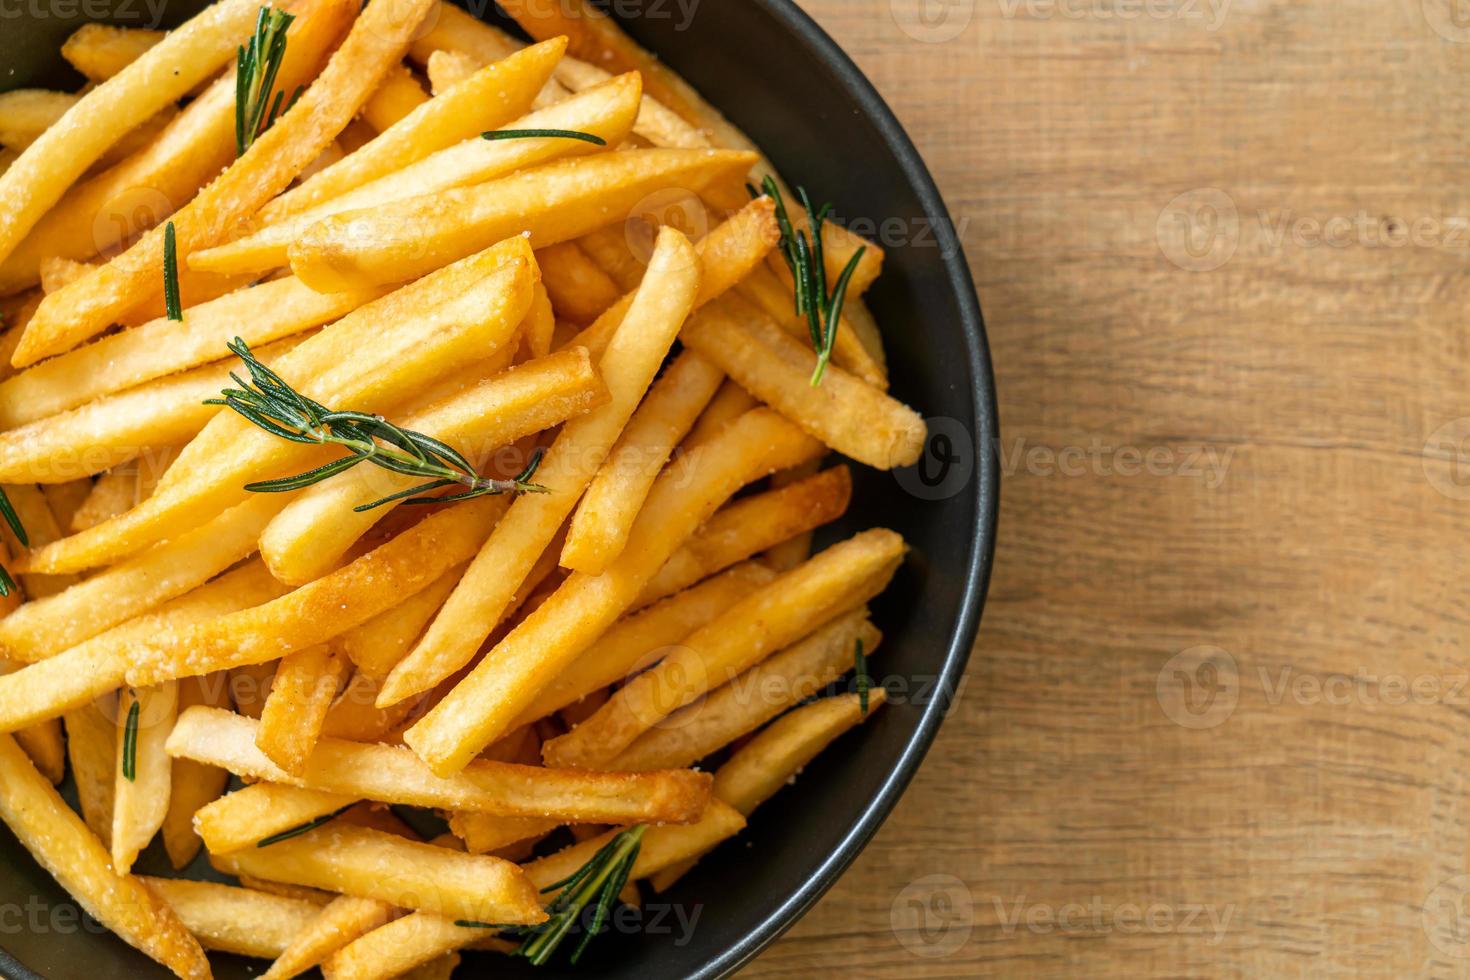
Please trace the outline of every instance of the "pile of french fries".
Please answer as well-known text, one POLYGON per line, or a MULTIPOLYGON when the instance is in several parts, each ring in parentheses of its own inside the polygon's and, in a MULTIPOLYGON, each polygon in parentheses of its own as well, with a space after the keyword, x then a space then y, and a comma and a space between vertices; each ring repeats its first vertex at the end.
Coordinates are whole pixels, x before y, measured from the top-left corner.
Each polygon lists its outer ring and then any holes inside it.
POLYGON ((239 138, 239 78, 262 0, 221 0, 171 33, 85 26, 61 52, 90 82, 80 93, 17 91, 0 95, 0 485, 17 519, 0 545, 11 580, 0 645, 0 818, 89 914, 180 977, 209 976, 208 949, 270 959, 273 980, 319 968, 333 980, 449 976, 465 948, 516 954, 543 929, 567 880, 632 839, 620 901, 667 889, 825 747, 884 703, 865 666, 881 637, 867 610, 905 560, 902 537, 879 527, 812 554, 812 532, 844 515, 853 489, 847 459, 883 470, 916 462, 926 434, 921 416, 888 395, 883 343, 862 296, 882 269, 882 249, 748 187, 786 188, 754 145, 684 82, 585 3, 503 2, 532 44, 431 0, 296 0, 273 85, 287 99, 269 127, 239 138), (235 340, 305 402, 408 429, 469 458, 485 481, 527 477, 519 491, 406 503, 419 477, 373 463, 317 472, 345 455, 338 444, 283 437, 218 399, 245 382, 235 340), (816 224, 825 282, 847 274, 822 383, 787 248, 816 224), (178 871, 200 856, 237 884, 137 875, 133 866, 157 837, 178 871), (447 831, 428 840, 402 819, 405 808, 444 819, 447 831), (313 472, 292 492, 257 492, 252 485, 313 472), (79 810, 57 792, 69 768, 79 810))

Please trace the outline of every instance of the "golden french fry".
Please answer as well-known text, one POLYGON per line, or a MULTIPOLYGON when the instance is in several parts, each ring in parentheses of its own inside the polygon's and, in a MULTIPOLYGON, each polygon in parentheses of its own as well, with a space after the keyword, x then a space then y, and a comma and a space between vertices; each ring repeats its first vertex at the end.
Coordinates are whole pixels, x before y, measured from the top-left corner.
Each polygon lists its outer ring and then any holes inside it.
MULTIPOLYGON (((794 311, 794 291, 768 268, 755 269, 741 285, 739 293, 761 309, 784 330, 804 343, 810 343, 810 326, 806 317, 794 311)), ((887 391, 888 381, 885 367, 873 357, 844 314, 839 320, 833 348, 833 362, 879 390, 887 391)))
POLYGON ((622 297, 623 291, 575 242, 564 242, 538 250, 537 257, 552 304, 557 314, 580 325, 588 325, 622 297))
POLYGON ((887 361, 881 332, 876 320, 863 296, 853 294, 850 283, 849 292, 843 310, 844 317, 873 360, 886 376, 887 372, 887 361))
MULTIPOLYGON (((421 699, 409 699, 385 710, 376 707, 376 701, 381 682, 360 671, 353 674, 343 693, 329 710, 322 731, 323 736, 361 742, 394 741, 394 735, 422 705, 421 699)), ((411 601, 421 598, 422 592, 411 601)), ((334 644, 341 642, 339 637, 334 644)))
POLYGON ((758 401, 735 382, 726 380, 694 425, 683 444, 683 452, 689 452, 706 442, 727 424, 759 405, 758 401))
POLYGON ((215 709, 195 707, 181 716, 168 743, 170 753, 224 767, 241 776, 381 802, 515 816, 554 818, 562 822, 611 823, 645 820, 678 823, 697 819, 708 797, 708 775, 685 770, 636 774, 568 772, 480 759, 448 779, 435 776, 411 752, 401 747, 322 738, 299 775, 278 768, 254 744, 257 721, 215 709))
MULTIPOLYGON (((719 799, 748 817, 759 805, 793 780, 797 774, 839 736, 864 721, 886 701, 886 690, 875 686, 869 694, 867 712, 863 708, 860 694, 849 694, 826 698, 794 710, 774 722, 734 753, 716 772, 716 794, 719 799)), ((664 892, 694 865, 696 858, 668 866, 650 878, 656 892, 664 892)))
MULTIPOLYGON (((59 539, 63 533, 46 497, 35 484, 6 485, 3 489, 27 533, 31 548, 39 547, 59 539)), ((48 597, 64 590, 76 583, 76 577, 68 575, 54 576, 24 573, 20 577, 22 587, 27 597, 32 600, 48 597)), ((5 537, 11 554, 19 555, 28 550, 22 547, 7 525, 5 529, 5 537)))
MULTIPOLYGON (((216 800, 223 794, 230 778, 227 770, 179 758, 172 763, 172 785, 167 812, 161 830, 165 848, 175 870, 185 868, 199 852, 202 842, 193 825, 194 815, 199 809, 216 800)), ((196 704, 218 707, 227 707, 229 699, 227 678, 222 674, 199 678, 189 678, 179 683, 178 707, 180 712, 196 704)))
POLYGON ((145 877, 140 879, 166 901, 186 927, 206 949, 263 959, 274 958, 286 950, 294 938, 310 925, 320 913, 320 907, 310 902, 270 894, 252 889, 211 882, 145 877))
POLYGON ((619 770, 635 771, 691 765, 754 730, 778 714, 813 696, 854 667, 856 643, 861 642, 866 653, 876 649, 882 636, 867 619, 866 609, 858 609, 841 617, 719 687, 702 700, 673 712, 665 721, 639 737, 613 759, 612 765, 619 770))
POLYGON ((741 486, 768 473, 808 460, 821 451, 815 442, 773 413, 756 410, 728 428, 678 474, 666 470, 655 483, 622 556, 600 577, 573 574, 552 596, 502 640, 437 706, 404 734, 405 740, 434 771, 444 776, 462 769, 479 751, 505 733, 510 724, 559 673, 594 642, 626 610, 654 572, 683 541, 741 486))
POLYGON ((446 92, 455 85, 471 76, 482 67, 482 63, 471 57, 458 52, 443 50, 435 50, 429 56, 425 66, 425 71, 428 77, 432 94, 436 97, 446 92))
POLYGON ((430 689, 466 665, 504 616, 509 603, 530 570, 560 528, 632 416, 692 308, 698 289, 700 264, 688 239, 675 230, 661 234, 645 285, 598 365, 611 396, 606 404, 566 424, 549 450, 535 478, 549 492, 522 496, 491 535, 444 606, 412 652, 392 670, 384 684, 378 704, 385 706, 430 689))
MULTIPOLYGON (((0 434, 0 482, 66 483, 122 465, 155 447, 182 445, 198 434, 220 409, 203 403, 230 384, 231 364, 217 362, 103 397, 59 415, 44 418, 0 434)), ((264 364, 273 365, 299 342, 299 338, 289 338, 256 352, 264 364)))
POLYGON ((122 136, 205 80, 231 57, 240 38, 247 36, 258 9, 257 0, 222 0, 197 15, 118 74, 89 92, 64 116, 64 124, 50 128, 30 146, 0 178, 0 260, 9 255, 45 211, 122 136))
MULTIPOLYGON (((473 461, 487 458, 492 451, 589 411, 607 400, 607 391, 586 350, 576 349, 527 363, 404 418, 400 424, 453 446, 473 461)), ((278 578, 289 583, 309 582, 328 572, 365 533, 394 510, 396 502, 361 513, 354 509, 412 488, 423 479, 362 465, 299 493, 261 535, 261 554, 278 578)), ((537 474, 537 482, 546 484, 545 469, 537 474)))
MULTIPOLYGON (((217 242, 238 230, 235 226, 280 191, 315 158, 356 113, 381 78, 404 53, 416 27, 434 5, 433 0, 405 0, 361 13, 325 68, 301 97, 232 165, 172 217, 179 258, 217 242)), ((164 230, 154 227, 126 251, 81 280, 46 298, 30 323, 14 358, 17 366, 25 366, 51 354, 60 353, 101 332, 121 315, 163 294, 163 278, 158 274, 164 254, 164 230)), ((121 74, 98 88, 97 93, 115 85, 171 45, 179 30, 121 74)), ((222 0, 221 7, 248 4, 253 17, 256 0, 222 0)), ((4 200, 3 182, 26 161, 24 157, 0 181, 0 200, 4 200)), ((0 225, 0 256, 9 253, 0 225)), ((351 0, 318 0, 324 4, 345 4, 351 0)))
POLYGON ((363 935, 393 920, 398 914, 394 907, 373 899, 341 896, 319 911, 314 918, 295 935, 287 947, 278 956, 260 980, 288 980, 320 964, 339 949, 363 935))
POLYGON ((204 979, 211 975, 203 950, 166 905, 136 877, 114 873, 107 850, 39 773, 9 735, 0 735, 0 784, 6 788, 0 795, 0 817, 37 861, 63 886, 86 912, 128 943, 183 977, 204 979))
POLYGON ((603 272, 615 281, 620 295, 638 288, 644 273, 643 265, 630 249, 624 221, 614 225, 602 227, 580 237, 576 243, 603 272))
POLYGON ((361 109, 360 117, 381 134, 429 102, 430 98, 408 68, 400 63, 390 69, 361 109))
POLYGON ((68 756, 83 818, 110 853, 116 766, 116 724, 117 698, 115 693, 108 693, 94 701, 63 715, 68 756))
POLYGON ((0 650, 6 656, 29 663, 52 656, 193 589, 252 553, 261 530, 284 502, 262 494, 204 525, 152 548, 76 584, 61 593, 29 603, 0 622, 0 650))
POLYGON ((747 559, 772 546, 825 525, 841 517, 849 506, 852 490, 850 470, 845 466, 837 466, 783 488, 743 498, 718 512, 674 554, 645 587, 634 608, 675 593, 723 569, 747 559))
POLYGON ((167 375, 214 362, 229 354, 225 346, 238 336, 254 349, 328 323, 383 295, 383 289, 327 294, 317 293, 290 277, 250 287, 186 310, 183 323, 162 318, 103 339, 30 368, 0 384, 0 427, 14 428, 167 375))
MULTIPOLYGON (((358 801, 358 797, 265 782, 258 782, 221 797, 199 809, 195 815, 195 828, 212 855, 222 855, 245 848, 261 846, 263 842, 342 812, 358 801)), ((176 766, 190 760, 181 757, 175 760, 176 766)))
POLYGON ((80 479, 63 483, 43 485, 41 489, 60 528, 74 530, 73 518, 90 494, 93 487, 93 481, 87 478, 80 479))
POLYGON ((301 650, 282 657, 263 710, 256 736, 256 744, 266 756, 286 771, 300 773, 321 734, 323 723, 347 670, 346 659, 326 645, 301 650))
POLYGON ((782 412, 837 451, 881 470, 915 463, 922 452, 927 430, 923 418, 911 409, 836 366, 828 366, 821 386, 813 386, 810 380, 818 358, 813 350, 788 334, 761 311, 738 298, 728 296, 700 311, 681 334, 681 340, 713 361, 751 393, 782 412))
POLYGON ((61 726, 54 718, 15 732, 16 739, 40 772, 54 784, 59 784, 64 777, 66 760, 61 726))
POLYGON ((656 662, 674 644, 775 578, 774 571, 752 562, 732 568, 728 572, 668 598, 616 623, 589 649, 539 694, 517 721, 516 726, 528 724, 575 704, 592 693, 623 681, 656 662))
POLYGON ((489 934, 486 929, 458 926, 453 919, 424 912, 415 912, 368 932, 335 952, 321 964, 324 980, 387 980, 392 977, 407 976, 412 971, 441 957, 485 940, 489 934))
MULTIPOLYGON (((760 559, 770 567, 780 572, 789 571, 811 557, 813 550, 814 532, 808 531, 796 535, 766 550, 760 559)), ((784 489, 816 475, 821 471, 821 460, 773 475, 770 484, 771 490, 784 489)))
POLYGON ((112 856, 114 869, 126 874, 136 858, 161 828, 168 809, 172 783, 171 760, 163 748, 177 716, 178 702, 177 683, 170 681, 153 687, 138 690, 124 689, 119 697, 117 727, 117 763, 112 835, 112 856))
MULTIPOLYGON (((361 411, 378 411, 472 360, 494 352, 514 335, 531 302, 533 274, 524 239, 519 238, 397 291, 346 316, 276 360, 272 367, 305 395, 320 402, 344 404, 361 411), (442 290, 459 283, 464 291, 426 310, 413 308, 414 301, 442 296, 442 290)), ((217 418, 188 445, 152 498, 120 517, 37 551, 30 560, 36 571, 74 571, 112 560, 175 532, 176 527, 200 523, 249 495, 243 488, 248 480, 324 459, 314 448, 279 439, 231 413, 217 418)))
POLYGON ((629 681, 592 717, 570 733, 544 745, 542 754, 552 766, 588 766, 612 759, 636 739, 674 711, 729 682, 776 651, 802 638, 833 618, 859 606, 883 590, 901 562, 906 547, 901 536, 887 529, 874 529, 832 547, 738 603, 688 637, 653 668, 629 681))
MULTIPOLYGON (((510 235, 525 234, 536 248, 569 240, 624 216, 650 194, 674 186, 697 191, 719 177, 748 168, 751 156, 733 151, 673 150, 635 150, 566 159, 471 187, 461 187, 372 208, 333 215, 308 228, 289 248, 292 271, 316 289, 345 289, 355 285, 403 281, 436 269, 510 235)), ((44 300, 31 329, 46 309, 44 300)))
POLYGON ((693 351, 682 352, 653 386, 578 505, 573 517, 560 561, 564 567, 594 575, 602 572, 623 551, 629 532, 656 477, 724 380, 723 372, 693 351))
POLYGON ((84 530, 125 512, 138 502, 136 498, 138 461, 131 460, 102 473, 92 485, 91 489, 74 514, 70 525, 73 532, 84 530))
POLYGON ((80 709, 124 684, 127 663, 122 654, 127 640, 148 634, 169 622, 206 621, 279 596, 283 590, 259 562, 252 562, 160 607, 155 612, 134 618, 96 637, 0 679, 0 731, 12 731, 40 721, 80 709))
POLYGON ((389 132, 261 208, 256 224, 271 225, 291 215, 302 213, 467 139, 476 138, 482 131, 495 129, 524 114, 565 50, 565 42, 557 40, 536 45, 474 73, 470 84, 423 103, 389 132))
POLYGON ((77 29, 61 46, 61 55, 75 68, 93 82, 106 81, 135 61, 165 37, 165 31, 111 26, 98 23, 88 23, 77 29))
POLYGON ((22 150, 58 121, 80 100, 80 96, 62 92, 39 89, 14 89, 0 94, 0 144, 16 150, 22 150))
POLYGON ((312 887, 461 919, 514 924, 535 924, 547 919, 535 887, 517 865, 486 855, 475 855, 408 840, 383 832, 338 821, 265 848, 245 848, 228 856, 229 866, 252 876, 312 887))
MULTIPOLYGON (((306 207, 278 215, 267 226, 236 240, 191 255, 190 267, 215 270, 262 271, 284 265, 288 260, 288 246, 318 222, 333 215, 376 208, 467 185, 477 184, 563 157, 593 153, 599 148, 585 141, 564 139, 527 139, 488 141, 476 135, 409 165, 306 207)), ((521 117, 504 128, 518 129, 568 129, 590 133, 614 145, 627 135, 636 111, 639 83, 637 76, 625 76, 556 106, 521 117)))
POLYGON ((451 830, 463 841, 466 849, 471 853, 485 853, 496 852, 520 842, 543 837, 563 824, 559 820, 525 817, 508 817, 472 812, 460 812, 452 815, 450 821, 451 830))
POLYGON ((403 603, 344 633, 333 641, 333 646, 349 659, 359 672, 376 681, 381 681, 408 652, 463 576, 467 563, 450 569, 431 585, 403 603))

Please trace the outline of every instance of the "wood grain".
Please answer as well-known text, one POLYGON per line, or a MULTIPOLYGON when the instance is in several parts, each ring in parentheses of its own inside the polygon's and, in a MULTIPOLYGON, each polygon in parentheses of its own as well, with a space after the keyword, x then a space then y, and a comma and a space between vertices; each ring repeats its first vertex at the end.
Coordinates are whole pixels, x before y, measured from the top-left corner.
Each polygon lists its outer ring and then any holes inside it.
POLYGON ((823 902, 747 971, 749 976, 1244 976, 1461 976, 1469 974, 1470 593, 1459 570, 1470 513, 1466 308, 1470 209, 1463 187, 1470 20, 1454 21, 1452 0, 930 0, 931 22, 913 19, 923 0, 803 0, 884 92, 929 162, 960 226, 985 310, 999 379, 1006 479, 996 578, 966 690, 917 780, 876 841, 823 902))

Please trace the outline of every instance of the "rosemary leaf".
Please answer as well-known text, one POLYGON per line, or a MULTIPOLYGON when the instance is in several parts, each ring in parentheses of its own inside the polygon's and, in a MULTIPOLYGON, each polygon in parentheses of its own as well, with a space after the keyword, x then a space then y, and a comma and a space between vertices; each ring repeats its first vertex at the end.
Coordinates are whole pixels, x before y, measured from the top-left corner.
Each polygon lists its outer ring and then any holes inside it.
POLYGON ((637 825, 619 833, 580 869, 569 877, 546 888, 542 892, 565 888, 547 909, 549 917, 545 923, 521 930, 528 937, 514 954, 540 966, 548 962, 574 926, 580 923, 588 906, 593 908, 593 920, 570 958, 574 966, 590 942, 600 931, 612 906, 625 885, 637 860, 646 826, 637 825))
POLYGON ((167 318, 172 321, 183 321, 178 274, 176 235, 174 223, 170 221, 165 225, 164 238, 164 292, 167 318))
POLYGON ((352 803, 333 812, 306 822, 300 825, 267 837, 257 842, 256 847, 263 848, 299 836, 324 825, 342 814, 356 804, 352 803))
POLYGON ((141 704, 135 692, 129 709, 125 724, 122 749, 121 769, 123 777, 130 782, 136 781, 136 769, 137 738, 141 704))
POLYGON ((26 531, 17 512, 3 489, 0 489, 0 514, 16 538, 23 547, 30 548, 30 542, 26 531))
MULTIPOLYGON (((295 19, 293 15, 266 5, 260 9, 254 32, 248 43, 237 48, 235 127, 238 156, 243 155, 259 135, 272 125, 281 111, 284 92, 278 92, 272 101, 274 85, 285 54, 288 28, 295 19)), ((285 108, 294 105, 302 90, 298 88, 285 108)))
POLYGON ((554 129, 522 129, 518 130, 498 130, 481 133, 483 139, 491 141, 536 138, 555 138, 579 140, 599 146, 607 146, 606 140, 594 134, 579 131, 554 129))

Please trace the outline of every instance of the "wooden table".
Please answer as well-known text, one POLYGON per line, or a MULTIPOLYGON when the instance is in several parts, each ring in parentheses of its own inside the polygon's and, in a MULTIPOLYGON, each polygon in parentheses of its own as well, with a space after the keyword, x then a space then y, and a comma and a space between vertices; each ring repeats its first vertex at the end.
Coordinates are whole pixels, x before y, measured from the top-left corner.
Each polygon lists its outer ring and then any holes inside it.
POLYGON ((967 688, 916 782, 880 835, 828 897, 748 972, 753 976, 1384 976, 1465 976, 1469 971, 1470 598, 1463 558, 1470 521, 1470 343, 1465 324, 1470 208, 1464 189, 1470 24, 1441 0, 932 0, 937 19, 915 20, 919 0, 805 0, 807 6, 879 85, 926 156, 961 227, 986 314, 1000 385, 1006 484, 996 574, 967 688))

